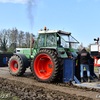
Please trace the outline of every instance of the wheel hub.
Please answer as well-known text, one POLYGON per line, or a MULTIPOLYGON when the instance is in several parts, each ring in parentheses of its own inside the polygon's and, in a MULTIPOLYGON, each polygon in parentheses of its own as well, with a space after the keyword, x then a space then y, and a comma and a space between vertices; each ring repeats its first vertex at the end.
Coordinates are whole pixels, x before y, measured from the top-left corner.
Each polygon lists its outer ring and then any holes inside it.
POLYGON ((39 54, 35 60, 34 65, 34 69, 35 73, 39 78, 44 80, 49 78, 52 74, 53 70, 53 63, 50 57, 46 54, 40 54, 40 56, 39 54))
POLYGON ((16 69, 18 65, 16 64, 14 66, 16 69))
POLYGON ((15 72, 18 70, 18 62, 16 60, 12 60, 11 65, 11 69, 14 73, 15 72))
POLYGON ((51 68, 52 68, 52 65, 50 63, 48 67, 51 68))

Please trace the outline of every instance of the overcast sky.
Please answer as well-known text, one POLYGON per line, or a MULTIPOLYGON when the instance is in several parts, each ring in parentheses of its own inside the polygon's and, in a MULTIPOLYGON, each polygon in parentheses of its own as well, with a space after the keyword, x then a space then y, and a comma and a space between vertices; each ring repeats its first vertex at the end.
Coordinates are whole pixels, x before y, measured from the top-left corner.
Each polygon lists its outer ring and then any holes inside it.
POLYGON ((15 27, 19 30, 21 30, 25 32, 31 32, 37 35, 38 31, 38 30, 42 29, 46 26, 48 29, 57 30, 61 30, 69 32, 71 32, 74 37, 81 43, 82 42, 84 46, 88 46, 90 43, 94 43, 93 39, 99 37, 100 37, 100 0, 0 0, 0 29, 11 29, 14 27, 15 27))

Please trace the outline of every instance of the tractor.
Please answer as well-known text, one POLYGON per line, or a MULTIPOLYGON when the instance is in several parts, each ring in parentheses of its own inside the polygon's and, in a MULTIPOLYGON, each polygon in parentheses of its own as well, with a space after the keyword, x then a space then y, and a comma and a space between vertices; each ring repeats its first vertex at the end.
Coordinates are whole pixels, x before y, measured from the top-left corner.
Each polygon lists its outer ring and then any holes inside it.
MULTIPOLYGON (((78 50, 73 48, 74 46, 75 48, 75 44, 79 43, 71 34, 70 32, 66 32, 61 30, 50 30, 45 27, 44 30, 41 30, 37 33, 39 33, 37 40, 35 41, 31 38, 30 48, 18 48, 16 49, 16 53, 11 57, 8 63, 8 66, 10 74, 16 76, 20 76, 24 74, 26 70, 26 68, 30 67, 31 70, 35 79, 42 82, 53 82, 63 78, 64 67, 63 67, 66 60, 69 59, 73 59, 77 57, 77 54, 78 50), (32 41, 34 43, 32 44, 32 41)), ((69 60, 68 63, 70 62, 69 60)))

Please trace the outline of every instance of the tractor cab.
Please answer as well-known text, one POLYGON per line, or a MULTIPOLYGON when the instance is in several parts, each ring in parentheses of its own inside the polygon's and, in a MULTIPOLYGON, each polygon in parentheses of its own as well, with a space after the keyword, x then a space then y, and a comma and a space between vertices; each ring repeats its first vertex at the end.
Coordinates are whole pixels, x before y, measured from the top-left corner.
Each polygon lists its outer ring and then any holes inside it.
POLYGON ((59 42, 57 44, 58 49, 64 48, 65 51, 68 57, 68 58, 72 57, 76 58, 77 56, 78 51, 79 50, 75 49, 76 44, 80 43, 72 36, 71 37, 71 33, 62 31, 58 33, 57 34, 57 38, 59 42))
POLYGON ((71 35, 71 33, 59 30, 49 30, 45 28, 44 30, 41 30, 37 33, 39 33, 39 36, 37 40, 36 47, 37 51, 38 51, 43 48, 49 49, 47 48, 52 49, 58 50, 57 51, 58 53, 61 58, 76 57, 77 55, 78 50, 76 49, 74 49, 76 45, 76 43, 80 43, 71 35))

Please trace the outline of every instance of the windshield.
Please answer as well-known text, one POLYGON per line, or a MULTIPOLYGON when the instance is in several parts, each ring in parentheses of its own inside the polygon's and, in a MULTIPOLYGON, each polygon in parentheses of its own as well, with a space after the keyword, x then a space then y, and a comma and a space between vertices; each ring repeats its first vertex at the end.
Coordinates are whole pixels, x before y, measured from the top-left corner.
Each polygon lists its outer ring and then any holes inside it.
POLYGON ((57 42, 60 37, 60 45, 65 48, 76 48, 77 44, 75 43, 79 43, 75 38, 70 35, 58 34, 57 38, 57 42))

